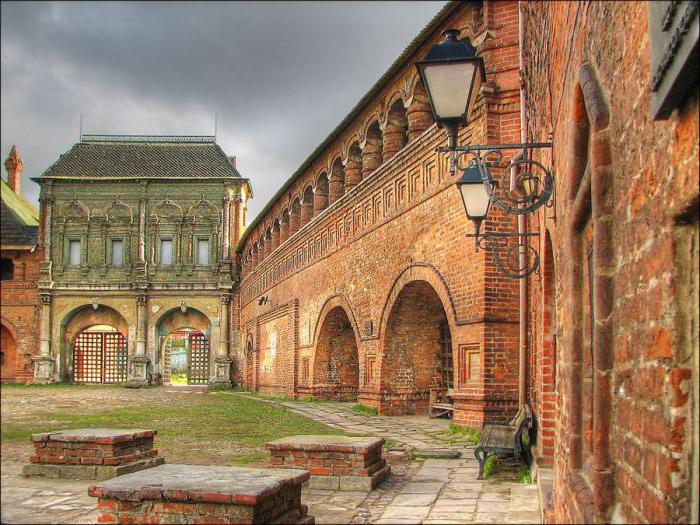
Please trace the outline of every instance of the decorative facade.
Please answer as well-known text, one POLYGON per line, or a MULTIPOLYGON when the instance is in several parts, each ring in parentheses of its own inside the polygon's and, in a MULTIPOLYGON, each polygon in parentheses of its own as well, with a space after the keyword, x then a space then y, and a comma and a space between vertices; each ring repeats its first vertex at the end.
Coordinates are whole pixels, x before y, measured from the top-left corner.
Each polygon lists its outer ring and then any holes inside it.
POLYGON ((36 381, 68 380, 88 383, 124 382, 129 386, 140 386, 153 379, 227 387, 231 385, 231 345, 236 343, 236 334, 231 334, 231 300, 235 276, 233 246, 244 228, 250 185, 236 170, 234 158, 227 157, 211 137, 83 136, 81 141, 36 179, 41 187, 41 228, 38 240, 43 249, 39 287, 41 299, 40 350, 36 360, 36 381))

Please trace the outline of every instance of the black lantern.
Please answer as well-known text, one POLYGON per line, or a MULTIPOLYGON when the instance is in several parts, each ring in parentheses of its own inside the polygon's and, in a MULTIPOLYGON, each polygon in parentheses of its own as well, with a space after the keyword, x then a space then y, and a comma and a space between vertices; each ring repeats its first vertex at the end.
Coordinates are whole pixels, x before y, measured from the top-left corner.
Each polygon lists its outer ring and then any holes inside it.
POLYGON ((445 39, 431 48, 422 61, 416 64, 420 76, 429 97, 435 120, 447 130, 450 141, 453 143, 457 128, 468 122, 481 86, 485 78, 485 71, 483 59, 476 56, 475 49, 469 42, 458 39, 459 30, 449 29, 443 32, 445 39))
MULTIPOLYGON (((475 223, 475 228, 478 233, 480 227, 481 221, 486 218, 490 207, 491 199, 481 176, 480 169, 473 161, 463 172, 462 176, 456 183, 461 195, 467 216, 475 223)), ((487 177, 489 173, 486 171, 487 177)))

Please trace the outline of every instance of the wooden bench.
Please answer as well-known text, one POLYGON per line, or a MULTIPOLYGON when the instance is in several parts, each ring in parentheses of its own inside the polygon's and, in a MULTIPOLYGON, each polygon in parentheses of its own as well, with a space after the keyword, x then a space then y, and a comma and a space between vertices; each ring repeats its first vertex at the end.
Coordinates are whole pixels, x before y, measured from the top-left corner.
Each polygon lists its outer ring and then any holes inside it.
POLYGON ((513 420, 508 424, 485 424, 481 433, 481 438, 474 452, 475 457, 479 462, 479 473, 477 479, 482 480, 484 467, 487 457, 494 454, 503 455, 514 456, 518 455, 523 456, 524 450, 522 442, 522 434, 532 426, 532 418, 530 410, 528 406, 524 405, 513 420))
POLYGON ((446 415, 451 416, 454 410, 454 406, 451 400, 453 393, 453 389, 430 388, 429 409, 429 418, 434 418, 446 415))

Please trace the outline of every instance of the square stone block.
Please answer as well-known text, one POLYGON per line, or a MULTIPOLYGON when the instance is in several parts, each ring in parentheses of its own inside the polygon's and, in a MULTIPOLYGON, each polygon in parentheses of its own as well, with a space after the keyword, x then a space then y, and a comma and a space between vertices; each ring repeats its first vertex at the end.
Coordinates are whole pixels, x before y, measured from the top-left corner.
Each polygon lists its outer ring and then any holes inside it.
POLYGON ((307 507, 301 503, 301 486, 309 477, 309 473, 303 470, 271 469, 167 464, 142 472, 125 475, 88 487, 88 495, 98 498, 99 522, 134 523, 185 523, 233 522, 242 524, 265 523, 294 523, 313 524, 315 519, 307 514, 307 507))
POLYGON ((30 458, 30 463, 23 468, 23 475, 28 476, 43 476, 59 478, 104 480, 120 475, 161 465, 164 461, 153 447, 156 430, 91 428, 86 429, 63 430, 32 435, 34 454, 30 458))
POLYGON ((309 471, 312 477, 309 488, 351 491, 357 490, 370 491, 391 473, 382 456, 383 438, 329 435, 296 435, 270 442, 265 444, 271 455, 271 466, 277 468, 302 468, 309 471), (318 478, 334 478, 327 481, 318 478))

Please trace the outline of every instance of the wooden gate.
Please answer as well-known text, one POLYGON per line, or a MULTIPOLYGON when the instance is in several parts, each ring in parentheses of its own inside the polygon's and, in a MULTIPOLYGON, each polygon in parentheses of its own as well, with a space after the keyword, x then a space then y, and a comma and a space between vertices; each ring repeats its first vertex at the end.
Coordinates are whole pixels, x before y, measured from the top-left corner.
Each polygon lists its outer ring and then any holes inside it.
POLYGON ((453 360, 451 337, 448 324, 445 322, 440 323, 440 337, 439 341, 440 345, 440 360, 441 382, 441 387, 444 389, 452 389, 454 383, 453 360))
POLYGON ((189 337, 188 370, 188 384, 207 384, 209 380, 209 342, 206 336, 201 332, 190 332, 189 337))
POLYGON ((126 337, 118 332, 83 331, 76 339, 73 345, 73 381, 80 383, 120 383, 126 381, 128 356, 126 337))

